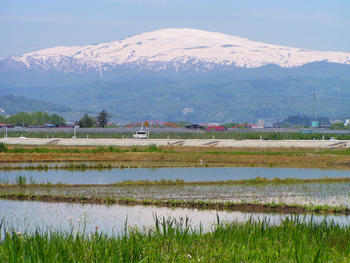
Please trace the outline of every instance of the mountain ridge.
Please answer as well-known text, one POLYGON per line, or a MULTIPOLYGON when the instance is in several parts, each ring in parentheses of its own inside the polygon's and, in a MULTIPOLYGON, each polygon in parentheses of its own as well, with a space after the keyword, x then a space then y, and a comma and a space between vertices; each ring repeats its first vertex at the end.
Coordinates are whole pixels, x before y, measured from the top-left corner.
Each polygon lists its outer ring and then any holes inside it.
POLYGON ((294 68, 310 63, 323 61, 350 65, 350 53, 330 51, 316 51, 252 41, 245 38, 228 35, 221 33, 185 28, 168 28, 140 34, 125 38, 121 40, 91 45, 66 47, 60 46, 27 53, 20 56, 12 56, 0 60, 1 67, 43 71, 56 71, 68 73, 84 73, 90 71, 97 71, 102 78, 104 73, 122 67, 137 69, 145 69, 155 71, 185 71, 189 70, 206 72, 219 69, 228 70, 235 67, 244 68, 254 68, 272 64, 285 68, 294 68))
POLYGON ((168 29, 145 33, 114 42, 109 46, 105 43, 87 46, 83 51, 80 47, 52 49, 27 54, 23 57, 0 60, 0 93, 27 97, 33 99, 45 99, 46 101, 69 107, 72 111, 69 115, 72 120, 82 112, 97 113, 103 109, 109 111, 116 119, 133 121, 154 120, 204 122, 256 121, 261 118, 270 121, 278 121, 290 115, 312 113, 312 93, 316 91, 316 114, 330 117, 347 117, 350 103, 350 54, 340 52, 320 52, 293 48, 281 49, 286 47, 265 44, 223 34, 189 29, 168 29), (241 67, 230 61, 235 55, 242 59, 241 67), (186 115, 182 113, 187 107, 194 110, 186 115), (242 62, 246 61, 257 67, 250 67, 242 62), (284 54, 290 59, 291 64, 286 63, 284 54), (301 55, 303 60, 299 60, 293 54, 301 55), (29 68, 24 64, 23 59, 30 64, 29 68), (284 61, 284 65, 273 64, 277 62, 284 61), (290 67, 296 62, 303 65, 290 67), (295 52, 288 57, 289 50, 295 52), (326 57, 330 54, 337 54, 332 57, 326 57), (113 64, 117 58, 119 64, 113 64), (304 56, 308 51, 311 56, 304 56), (258 48, 265 52, 257 52, 258 48), (238 52, 231 54, 234 49, 238 52))

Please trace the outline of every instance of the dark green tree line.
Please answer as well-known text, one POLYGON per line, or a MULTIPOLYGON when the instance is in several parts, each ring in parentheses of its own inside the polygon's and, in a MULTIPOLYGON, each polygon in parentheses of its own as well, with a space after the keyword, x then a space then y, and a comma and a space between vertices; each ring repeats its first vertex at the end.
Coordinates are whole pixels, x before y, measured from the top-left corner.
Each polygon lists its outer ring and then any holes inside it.
POLYGON ((0 122, 5 123, 17 125, 26 125, 24 126, 31 125, 35 126, 38 125, 42 125, 46 123, 55 124, 53 125, 59 126, 64 125, 66 124, 66 120, 62 117, 56 114, 51 115, 46 112, 37 111, 39 112, 34 112, 30 113, 26 112, 21 112, 17 114, 12 115, 8 117, 4 116, 0 116, 0 122))

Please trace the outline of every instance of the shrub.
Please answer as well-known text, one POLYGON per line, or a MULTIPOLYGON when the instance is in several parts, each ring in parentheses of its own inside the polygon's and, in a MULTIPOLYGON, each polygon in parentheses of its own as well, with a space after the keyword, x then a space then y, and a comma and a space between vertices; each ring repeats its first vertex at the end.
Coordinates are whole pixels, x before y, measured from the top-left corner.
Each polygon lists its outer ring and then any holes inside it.
POLYGON ((21 176, 19 176, 16 178, 16 182, 19 187, 23 187, 26 186, 27 182, 27 181, 26 177, 19 175, 21 176))
POLYGON ((7 152, 8 150, 8 149, 5 143, 0 143, 0 152, 7 152))
POLYGON ((148 146, 145 151, 148 152, 160 152, 163 150, 160 148, 158 148, 158 146, 154 144, 152 144, 148 146))

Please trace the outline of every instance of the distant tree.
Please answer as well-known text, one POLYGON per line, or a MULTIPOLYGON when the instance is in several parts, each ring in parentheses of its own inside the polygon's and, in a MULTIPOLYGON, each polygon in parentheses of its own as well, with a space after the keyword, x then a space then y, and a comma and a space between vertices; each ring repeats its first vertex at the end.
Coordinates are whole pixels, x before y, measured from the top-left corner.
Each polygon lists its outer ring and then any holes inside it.
MULTIPOLYGON (((281 122, 277 123, 278 126, 283 127, 310 127, 313 120, 314 119, 310 116, 302 115, 292 115, 294 116, 289 116, 286 118, 281 122)), ((329 118, 327 117, 315 117, 314 121, 319 121, 319 123, 328 124, 329 122, 329 118)))
POLYGON ((8 118, 6 118, 6 122, 13 124, 22 125, 41 125, 47 123, 51 123, 57 125, 62 125, 66 123, 66 121, 60 116, 56 114, 49 115, 49 113, 37 111, 39 112, 34 112, 30 113, 26 112, 22 112, 12 115, 8 118))
POLYGON ((25 112, 20 112, 20 113, 13 115, 10 116, 9 121, 10 123, 20 125, 34 125, 33 117, 34 116, 30 114, 25 112))
POLYGON ((97 117, 98 125, 99 127, 103 127, 104 128, 107 124, 108 122, 111 118, 111 113, 110 115, 107 111, 103 110, 102 110, 97 117))
POLYGON ((233 122, 231 123, 226 123, 221 125, 225 127, 227 128, 230 128, 237 127, 241 124, 233 122))
POLYGON ((78 121, 78 125, 82 128, 87 128, 94 127, 96 124, 96 119, 90 116, 86 113, 85 113, 83 117, 78 121))
POLYGON ((1 123, 5 123, 9 122, 9 118, 5 117, 7 116, 0 115, 0 121, 1 123))
POLYGON ((349 130, 350 128, 349 126, 344 126, 344 123, 334 123, 336 124, 332 124, 330 128, 333 129, 334 129, 349 130))
POLYGON ((62 117, 56 114, 52 114, 50 117, 50 123, 55 125, 58 126, 65 125, 66 123, 65 119, 62 117))
POLYGON ((49 122, 50 121, 50 117, 48 113, 39 111, 35 112, 31 114, 33 124, 36 125, 41 125, 45 123, 45 122, 49 122))

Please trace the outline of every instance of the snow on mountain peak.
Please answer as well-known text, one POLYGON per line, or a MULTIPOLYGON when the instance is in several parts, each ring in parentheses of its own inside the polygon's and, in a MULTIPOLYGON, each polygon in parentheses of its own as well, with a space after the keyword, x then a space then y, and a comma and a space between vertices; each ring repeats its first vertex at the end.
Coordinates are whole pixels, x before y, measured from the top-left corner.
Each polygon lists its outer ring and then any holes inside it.
POLYGON ((244 38, 213 32, 184 28, 168 28, 144 33, 113 42, 107 42, 94 45, 65 47, 60 46, 29 53, 16 57, 10 57, 11 60, 24 63, 27 68, 38 68, 42 70, 54 69, 69 72, 78 70, 82 71, 92 68, 101 72, 116 67, 125 65, 138 66, 155 70, 165 70, 169 68, 178 69, 187 65, 200 67, 201 69, 209 70, 215 66, 226 67, 239 67, 254 68, 269 64, 275 64, 286 68, 302 66, 307 63, 321 61, 346 64, 350 64, 350 53, 338 52, 329 52, 315 51, 256 42, 244 38))

